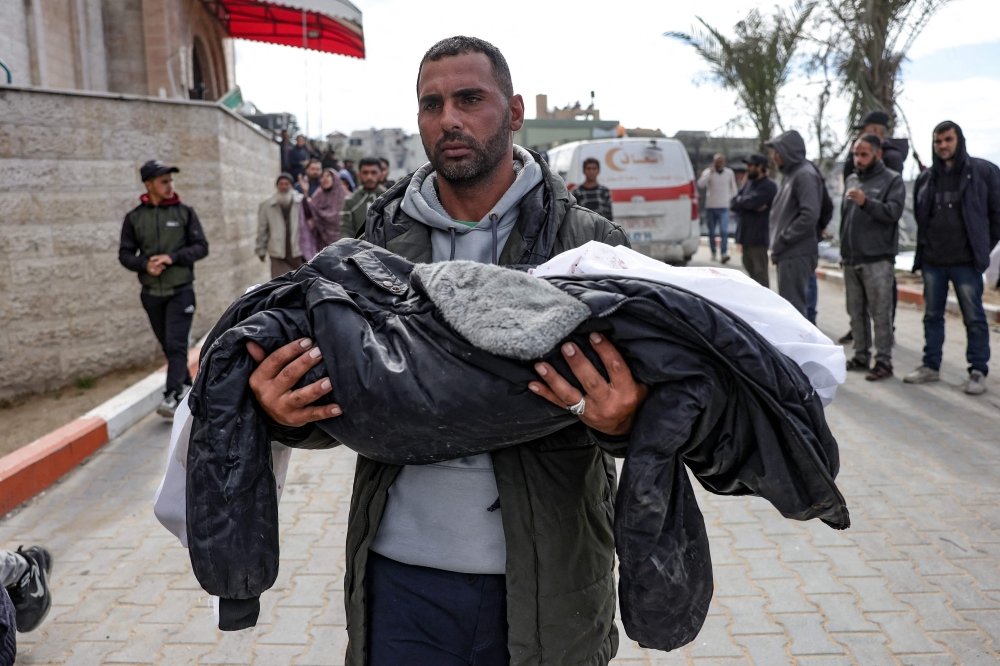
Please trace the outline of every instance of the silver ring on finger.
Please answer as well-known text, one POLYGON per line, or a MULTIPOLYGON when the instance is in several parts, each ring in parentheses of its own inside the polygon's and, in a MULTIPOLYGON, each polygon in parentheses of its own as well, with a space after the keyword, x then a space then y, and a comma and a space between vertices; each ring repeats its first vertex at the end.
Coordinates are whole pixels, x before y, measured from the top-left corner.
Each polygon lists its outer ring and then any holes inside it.
POLYGON ((585 397, 581 397, 580 401, 573 405, 567 407, 568 411, 577 416, 581 416, 585 413, 586 403, 585 397))

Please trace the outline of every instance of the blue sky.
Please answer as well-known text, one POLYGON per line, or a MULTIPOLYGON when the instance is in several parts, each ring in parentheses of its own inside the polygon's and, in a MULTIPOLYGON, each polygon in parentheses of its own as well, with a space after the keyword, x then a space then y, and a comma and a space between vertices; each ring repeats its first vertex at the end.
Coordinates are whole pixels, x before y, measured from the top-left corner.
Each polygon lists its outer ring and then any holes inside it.
MULTIPOLYGON (((456 34, 472 34, 493 42, 507 55, 517 92, 523 95, 532 118, 536 93, 547 93, 550 104, 586 103, 592 89, 603 117, 620 120, 624 125, 660 128, 669 135, 679 130, 706 130, 735 135, 752 135, 751 127, 733 128, 732 121, 745 121, 732 94, 703 81, 704 67, 691 48, 662 36, 668 30, 690 30, 697 14, 718 27, 732 26, 755 4, 770 13, 774 1, 718 0, 703 3, 638 0, 575 0, 509 0, 505 3, 471 3, 465 0, 353 0, 363 12, 368 58, 362 60, 237 40, 237 79, 246 97, 263 110, 294 112, 304 126, 308 112, 310 135, 375 127, 399 127, 416 132, 414 80, 421 54, 438 39, 456 34)), ((955 0, 935 18, 911 48, 911 61, 905 65, 901 101, 922 158, 929 159, 930 128, 947 117, 965 128, 971 153, 1000 162, 1000 15, 1000 0, 955 0)), ((787 87, 781 104, 785 126, 806 133, 817 86, 798 78, 787 87)), ((846 103, 838 99, 830 113, 845 113, 846 103)), ((833 125, 840 128, 844 122, 834 116, 833 125)))

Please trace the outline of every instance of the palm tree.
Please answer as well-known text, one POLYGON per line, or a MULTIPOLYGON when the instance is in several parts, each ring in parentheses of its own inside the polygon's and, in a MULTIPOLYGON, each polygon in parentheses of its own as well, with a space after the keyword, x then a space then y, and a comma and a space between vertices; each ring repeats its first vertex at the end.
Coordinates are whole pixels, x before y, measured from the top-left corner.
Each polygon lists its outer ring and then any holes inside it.
POLYGON ((842 91, 851 97, 848 125, 856 124, 865 113, 875 110, 885 111, 890 116, 890 131, 895 120, 896 99, 901 91, 900 69, 912 44, 932 17, 952 0, 826 0, 826 8, 836 28, 829 43, 835 46, 834 62, 840 78, 842 91))
POLYGON ((730 38, 698 17, 701 28, 688 33, 668 32, 664 35, 691 45, 710 67, 712 77, 722 88, 735 91, 756 130, 761 144, 771 139, 775 128, 782 126, 777 104, 778 94, 788 79, 792 60, 799 42, 803 36, 805 24, 816 5, 815 0, 797 0, 794 6, 787 11, 777 8, 769 21, 755 8, 734 26, 734 37, 730 38))

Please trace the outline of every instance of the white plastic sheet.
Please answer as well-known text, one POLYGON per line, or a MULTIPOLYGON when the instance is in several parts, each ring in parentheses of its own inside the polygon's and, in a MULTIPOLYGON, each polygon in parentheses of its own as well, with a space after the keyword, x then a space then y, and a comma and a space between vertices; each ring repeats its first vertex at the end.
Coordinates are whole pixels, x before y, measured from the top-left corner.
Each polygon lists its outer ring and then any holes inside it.
POLYGON ((998 243, 991 252, 989 265, 985 273, 986 281, 986 286, 993 288, 997 288, 1000 280, 1000 243, 998 243))
POLYGON ((779 295, 763 287, 738 270, 709 267, 674 267, 652 259, 623 246, 613 247, 592 241, 580 247, 560 254, 531 271, 537 277, 561 275, 600 275, 648 279, 684 288, 726 309, 745 321, 780 351, 798 364, 826 406, 833 400, 837 387, 846 380, 846 361, 843 349, 828 338, 779 295))

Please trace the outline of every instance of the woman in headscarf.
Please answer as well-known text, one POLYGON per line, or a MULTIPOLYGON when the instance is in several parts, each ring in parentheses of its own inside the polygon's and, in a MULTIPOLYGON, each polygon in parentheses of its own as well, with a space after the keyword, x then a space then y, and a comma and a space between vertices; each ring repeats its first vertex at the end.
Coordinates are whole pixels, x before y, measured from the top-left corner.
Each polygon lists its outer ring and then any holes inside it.
POLYGON ((325 169, 321 176, 320 186, 307 201, 307 205, 303 207, 303 219, 309 232, 300 236, 307 235, 312 242, 312 247, 307 247, 305 242, 302 246, 303 255, 308 259, 327 246, 339 240, 341 221, 340 215, 347 193, 337 173, 331 169, 325 169))

